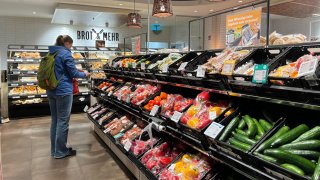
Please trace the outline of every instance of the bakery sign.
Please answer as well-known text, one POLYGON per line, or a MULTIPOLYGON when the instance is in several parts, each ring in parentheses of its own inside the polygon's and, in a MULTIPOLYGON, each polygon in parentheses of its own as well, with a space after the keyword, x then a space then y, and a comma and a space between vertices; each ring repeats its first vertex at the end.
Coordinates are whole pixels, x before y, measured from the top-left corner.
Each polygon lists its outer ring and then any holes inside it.
POLYGON ((89 31, 82 31, 78 30, 77 33, 77 39, 80 40, 103 40, 111 42, 119 42, 119 33, 115 32, 112 32, 104 31, 104 29, 92 29, 89 31))

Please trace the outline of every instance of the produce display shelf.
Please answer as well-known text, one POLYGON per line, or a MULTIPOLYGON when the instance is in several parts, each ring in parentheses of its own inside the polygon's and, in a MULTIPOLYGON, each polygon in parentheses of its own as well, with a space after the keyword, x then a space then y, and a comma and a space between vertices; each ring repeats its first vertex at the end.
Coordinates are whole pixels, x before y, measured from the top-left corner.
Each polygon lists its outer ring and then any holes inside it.
MULTIPOLYGON (((112 74, 112 76, 113 76, 121 78, 126 78, 143 81, 156 83, 174 86, 187 88, 204 91, 212 92, 214 93, 227 95, 235 97, 241 97, 265 102, 269 102, 279 104, 289 105, 291 106, 303 108, 320 111, 320 104, 313 103, 313 105, 310 101, 306 102, 299 102, 282 99, 267 97, 257 95, 240 93, 235 92, 228 90, 225 91, 201 87, 194 86, 183 84, 179 84, 170 82, 154 80, 150 79, 140 78, 129 76, 120 75, 116 74, 112 74)), ((306 92, 314 94, 318 96, 320 95, 320 92, 318 91, 303 89, 294 88, 278 86, 271 86, 271 88, 285 89, 290 90, 297 92, 301 91, 302 93, 306 93, 306 92)), ((262 86, 256 84, 250 83, 251 86, 262 86)))
MULTIPOLYGON (((163 130, 163 132, 172 137, 180 141, 196 150, 201 153, 208 156, 217 161, 225 164, 236 171, 247 177, 251 179, 266 179, 275 180, 279 178, 277 178, 260 170, 249 165, 242 161, 231 156, 227 153, 217 149, 211 146, 207 146, 207 149, 197 143, 195 143, 197 140, 169 126, 166 126, 166 129, 163 130)), ((101 96, 102 92, 98 94, 95 94, 99 99, 109 104, 114 105, 118 108, 123 110, 128 113, 146 121, 150 123, 152 122, 155 123, 163 124, 164 121, 156 117, 153 117, 144 113, 138 113, 134 110, 121 103, 116 103, 117 100, 109 98, 105 95, 101 96)))

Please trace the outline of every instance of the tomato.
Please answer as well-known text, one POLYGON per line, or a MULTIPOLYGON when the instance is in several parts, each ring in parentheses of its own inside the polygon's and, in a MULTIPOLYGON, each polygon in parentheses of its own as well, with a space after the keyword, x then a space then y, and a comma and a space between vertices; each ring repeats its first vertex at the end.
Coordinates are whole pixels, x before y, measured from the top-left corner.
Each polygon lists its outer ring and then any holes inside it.
POLYGON ((161 97, 159 96, 157 96, 153 99, 156 101, 161 101, 161 97))
POLYGON ((155 100, 155 103, 153 104, 160 106, 160 101, 159 100, 155 100))
POLYGON ((183 116, 180 120, 181 123, 186 124, 187 124, 187 122, 189 118, 189 117, 185 115, 186 116, 183 116))
POLYGON ((161 92, 160 95, 161 100, 162 99, 166 99, 167 98, 167 94, 165 92, 161 92))
POLYGON ((181 111, 181 105, 177 104, 174 106, 174 111, 181 111))
POLYGON ((148 104, 152 105, 152 107, 155 103, 155 101, 154 100, 150 100, 148 104))

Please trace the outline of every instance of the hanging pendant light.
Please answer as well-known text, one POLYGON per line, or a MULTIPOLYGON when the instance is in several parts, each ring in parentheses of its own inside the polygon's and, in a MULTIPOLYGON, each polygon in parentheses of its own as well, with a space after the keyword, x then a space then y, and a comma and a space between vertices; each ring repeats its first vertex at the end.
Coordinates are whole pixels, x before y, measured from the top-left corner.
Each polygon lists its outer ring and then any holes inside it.
POLYGON ((134 11, 133 13, 129 13, 127 19, 127 26, 130 28, 142 28, 141 19, 141 15, 135 12, 135 0, 134 2, 134 11))
POLYGON ((171 0, 154 0, 152 16, 160 18, 163 18, 168 17, 173 15, 172 8, 171 0))

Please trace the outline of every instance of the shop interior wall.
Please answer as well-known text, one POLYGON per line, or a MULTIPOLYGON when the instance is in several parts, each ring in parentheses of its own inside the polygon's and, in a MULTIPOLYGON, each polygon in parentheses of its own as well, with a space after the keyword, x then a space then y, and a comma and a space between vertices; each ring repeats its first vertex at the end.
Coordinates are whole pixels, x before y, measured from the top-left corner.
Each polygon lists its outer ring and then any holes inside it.
MULTIPOLYGON (((4 70, 7 68, 6 60, 7 52, 7 46, 10 44, 35 45, 50 45, 54 44, 56 37, 61 34, 68 34, 73 37, 75 46, 95 46, 95 41, 77 40, 76 35, 77 30, 89 31, 93 28, 100 29, 104 29, 104 31, 113 32, 118 32, 120 36, 120 41, 119 43, 123 44, 123 38, 126 37, 135 35, 140 33, 147 32, 147 27, 140 29, 134 29, 136 30, 129 29, 125 26, 117 28, 94 27, 69 25, 51 24, 51 19, 33 18, 9 17, 0 17, 0 39, 1 69, 4 70)), ((152 33, 151 37, 151 41, 164 42, 170 42, 170 27, 164 27, 161 33, 158 34, 152 33)))

